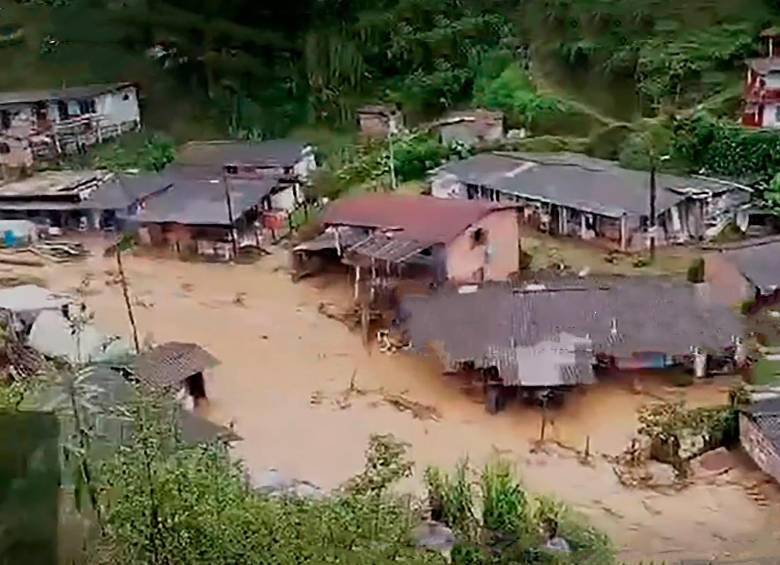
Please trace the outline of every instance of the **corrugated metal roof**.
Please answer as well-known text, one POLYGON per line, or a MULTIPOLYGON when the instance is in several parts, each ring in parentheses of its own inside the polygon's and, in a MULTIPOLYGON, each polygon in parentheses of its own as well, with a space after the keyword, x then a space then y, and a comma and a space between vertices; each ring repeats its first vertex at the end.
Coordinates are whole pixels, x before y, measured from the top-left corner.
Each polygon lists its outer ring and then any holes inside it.
MULTIPOLYGON (((221 179, 207 180, 182 179, 177 177, 166 191, 147 200, 143 208, 131 219, 141 223, 178 223, 188 225, 207 225, 230 226, 225 192, 225 185, 221 179)), ((261 180, 247 180, 229 179, 228 184, 233 218, 234 222, 245 212, 260 203, 263 198, 269 194, 278 183, 275 177, 261 180)))
POLYGON ((133 373, 142 384, 155 388, 166 388, 178 386, 188 377, 218 365, 219 361, 203 348, 193 343, 169 342, 136 356, 133 366, 133 373))
POLYGON ((687 354, 695 345, 717 352, 731 345, 733 337, 744 335, 742 321, 727 307, 711 304, 691 285, 674 283, 664 279, 622 279, 616 278, 590 283, 573 280, 568 288, 564 288, 562 280, 557 288, 517 292, 507 285, 487 285, 476 291, 462 294, 456 289, 446 289, 429 296, 406 297, 402 302, 400 316, 415 349, 423 352, 431 346, 442 352, 450 362, 475 361, 485 366, 495 365, 495 351, 512 351, 519 347, 533 347, 546 341, 555 341, 565 334, 590 341, 593 351, 623 357, 642 352, 657 352, 672 355, 687 354))
POLYGON ((750 245, 728 250, 723 252, 724 257, 735 265, 744 277, 766 294, 770 293, 776 288, 780 288, 780 243, 776 236, 750 245))
POLYGON ((63 100, 84 98, 88 98, 115 91, 124 88, 135 86, 131 82, 120 82, 119 83, 97 84, 53 89, 22 91, 0 92, 0 105, 31 103, 52 100, 63 100))
POLYGON ((346 252, 382 261, 386 261, 392 263, 401 263, 416 255, 425 249, 429 248, 430 244, 422 243, 414 240, 400 239, 395 239, 378 232, 375 232, 349 248, 346 252))
POLYGON ((90 195, 89 199, 81 203, 81 208, 103 210, 120 210, 125 209, 142 199, 150 195, 164 190, 173 185, 173 180, 165 175, 155 173, 134 175, 126 174, 117 175, 105 182, 94 192, 90 195))
MULTIPOLYGON (((619 217, 623 215, 647 215, 649 210, 649 173, 622 168, 613 162, 570 153, 549 154, 521 153, 483 153, 464 160, 445 165, 436 171, 440 174, 451 174, 463 183, 479 185, 520 196, 556 204, 611 217, 619 217)), ((713 179, 689 178, 659 173, 657 177, 657 209, 660 213, 684 199, 685 195, 679 192, 687 190, 722 192, 736 187, 733 183, 713 179)))
POLYGON ((322 222, 326 225, 340 225, 371 228, 392 231, 392 237, 396 239, 414 240, 423 244, 448 243, 470 226, 492 212, 510 207, 486 202, 443 199, 428 196, 393 194, 372 194, 340 199, 329 205, 325 211, 322 222))

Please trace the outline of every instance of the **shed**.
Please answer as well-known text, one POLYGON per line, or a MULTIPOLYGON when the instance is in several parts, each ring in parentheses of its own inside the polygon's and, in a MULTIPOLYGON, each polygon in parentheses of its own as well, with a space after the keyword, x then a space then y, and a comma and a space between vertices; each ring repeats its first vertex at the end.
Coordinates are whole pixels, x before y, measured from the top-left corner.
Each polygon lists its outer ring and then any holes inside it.
POLYGON ((447 145, 458 142, 471 146, 481 143, 500 141, 504 136, 504 114, 499 111, 490 111, 483 108, 453 112, 433 125, 439 132, 442 143, 447 145))
POLYGON ((152 390, 173 391, 186 391, 192 399, 195 404, 207 399, 204 372, 218 365, 219 361, 207 351, 194 343, 168 342, 138 355, 134 361, 131 371, 134 377, 144 386, 152 390))
POLYGON ((358 119, 361 135, 367 138, 378 139, 386 138, 389 134, 398 132, 403 126, 403 115, 400 110, 392 106, 386 105, 377 104, 363 106, 357 110, 358 119))

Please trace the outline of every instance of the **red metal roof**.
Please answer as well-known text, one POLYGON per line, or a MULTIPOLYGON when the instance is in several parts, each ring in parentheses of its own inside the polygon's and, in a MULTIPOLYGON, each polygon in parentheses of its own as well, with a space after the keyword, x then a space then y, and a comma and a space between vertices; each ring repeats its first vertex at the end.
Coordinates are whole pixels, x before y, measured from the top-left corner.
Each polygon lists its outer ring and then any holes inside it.
POLYGON ((481 201, 446 199, 427 196, 392 194, 371 194, 361 196, 344 198, 330 204, 326 210, 323 219, 324 225, 340 225, 395 230, 394 237, 414 240, 426 243, 447 243, 488 214, 498 210, 514 207, 514 205, 504 205, 481 201))

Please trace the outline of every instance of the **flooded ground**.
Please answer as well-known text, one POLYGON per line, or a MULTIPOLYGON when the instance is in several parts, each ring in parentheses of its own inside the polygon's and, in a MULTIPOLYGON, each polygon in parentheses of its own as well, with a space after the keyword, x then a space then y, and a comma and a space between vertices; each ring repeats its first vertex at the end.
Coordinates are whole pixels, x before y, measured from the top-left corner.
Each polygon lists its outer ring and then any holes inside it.
MULTIPOLYGON (((278 252, 254 265, 193 264, 128 256, 126 264, 141 335, 150 335, 155 342, 175 340, 199 342, 223 362, 206 381, 211 403, 207 416, 221 423, 232 422, 243 439, 234 449, 252 470, 261 471, 270 467, 328 488, 336 486, 361 469, 367 440, 372 433, 391 433, 408 442, 419 474, 430 463, 450 468, 463 456, 478 464, 497 454, 512 460, 529 488, 559 496, 611 535, 625 560, 736 557, 747 555, 769 556, 780 544, 780 506, 771 487, 745 488, 763 476, 732 473, 673 494, 621 488, 611 467, 601 454, 617 454, 626 447, 636 428, 635 408, 656 398, 685 394, 692 404, 713 404, 723 400, 728 382, 696 385, 682 391, 653 378, 644 381, 642 394, 637 394, 628 383, 618 379, 570 396, 565 406, 553 414, 547 437, 581 450, 589 436, 593 464, 583 466, 572 451, 554 445, 546 452, 531 452, 540 432, 541 414, 537 409, 517 404, 496 416, 486 414, 480 396, 464 389, 462 381, 441 375, 434 363, 402 354, 366 353, 358 336, 317 311, 320 301, 340 301, 349 290, 337 276, 291 284, 283 252, 278 252), (385 401, 392 394, 437 408, 439 419, 419 419, 385 401)), ((119 287, 108 283, 113 262, 96 254, 82 263, 39 268, 5 267, 0 276, 26 271, 42 278, 52 289, 71 290, 87 275, 92 278, 87 299, 101 328, 127 336, 128 325, 119 287)))

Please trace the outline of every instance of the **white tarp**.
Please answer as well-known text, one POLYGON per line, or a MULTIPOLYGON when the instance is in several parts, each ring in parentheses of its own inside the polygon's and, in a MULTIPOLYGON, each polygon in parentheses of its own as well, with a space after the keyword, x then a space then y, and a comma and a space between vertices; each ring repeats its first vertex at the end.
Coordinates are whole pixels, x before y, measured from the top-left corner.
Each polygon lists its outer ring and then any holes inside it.
POLYGON ((33 313, 45 310, 58 310, 71 302, 71 299, 64 295, 51 292, 44 288, 34 285, 21 285, 0 290, 0 309, 4 309, 16 313, 33 313))
POLYGON ((28 340, 30 346, 46 356, 62 358, 74 363, 100 362, 124 356, 130 353, 131 349, 127 340, 103 334, 93 326, 87 325, 79 332, 75 332, 73 326, 59 311, 44 311, 37 318, 32 327, 28 340))

